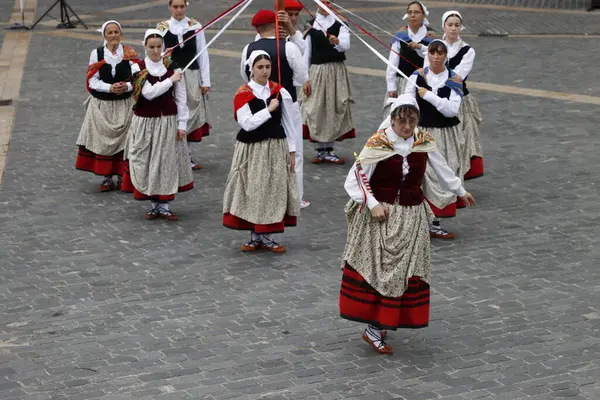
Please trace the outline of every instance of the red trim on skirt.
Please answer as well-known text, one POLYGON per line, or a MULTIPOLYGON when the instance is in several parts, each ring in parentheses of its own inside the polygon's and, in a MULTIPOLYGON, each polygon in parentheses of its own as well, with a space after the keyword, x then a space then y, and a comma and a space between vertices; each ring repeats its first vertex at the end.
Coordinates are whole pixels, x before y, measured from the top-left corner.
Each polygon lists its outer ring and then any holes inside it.
POLYGON ((111 156, 106 156, 97 154, 87 149, 83 146, 79 146, 79 148, 76 163, 76 169, 93 173, 100 176, 117 175, 121 176, 123 173, 123 151, 111 156))
POLYGON ((470 160, 470 168, 468 172, 464 175, 464 179, 467 180, 474 179, 480 177, 484 175, 484 168, 483 157, 473 156, 470 160))
POLYGON ((383 329, 395 330, 399 328, 417 329, 427 327, 429 323, 430 307, 430 286, 418 277, 410 277, 407 290, 399 297, 385 297, 380 294, 366 282, 362 276, 346 262, 343 273, 339 300, 340 316, 345 319, 370 324, 383 329))
POLYGON ((271 234, 284 232, 285 227, 297 226, 297 217, 285 215, 283 220, 278 223, 264 225, 262 224, 255 224, 228 213, 223 213, 223 225, 228 228, 236 230, 249 230, 259 234, 271 234))
MULTIPOLYGON (((148 200, 158 202, 164 202, 173 201, 175 198, 175 194, 165 195, 147 195, 138 191, 134 186, 131 180, 130 175, 129 162, 124 160, 123 165, 123 177, 121 187, 121 191, 129 193, 133 193, 136 200, 148 200)), ((193 181, 188 184, 180 187, 178 187, 178 193, 186 192, 194 188, 194 183, 193 181)))
POLYGON ((455 217, 456 215, 457 206, 457 202, 455 202, 449 205, 442 209, 439 209, 428 200, 427 201, 432 211, 437 218, 448 218, 455 217))
POLYGON ((187 142, 198 142, 202 141, 203 137, 209 136, 210 132, 210 130, 212 127, 209 123, 205 123, 204 125, 197 129, 187 134, 187 142))
MULTIPOLYGON (((317 141, 313 139, 310 135, 310 130, 308 126, 307 125, 303 125, 303 139, 308 140, 313 143, 317 143, 317 141)), ((352 139, 356 137, 356 132, 354 128, 352 130, 344 134, 335 140, 338 141, 342 141, 346 139, 352 139)))

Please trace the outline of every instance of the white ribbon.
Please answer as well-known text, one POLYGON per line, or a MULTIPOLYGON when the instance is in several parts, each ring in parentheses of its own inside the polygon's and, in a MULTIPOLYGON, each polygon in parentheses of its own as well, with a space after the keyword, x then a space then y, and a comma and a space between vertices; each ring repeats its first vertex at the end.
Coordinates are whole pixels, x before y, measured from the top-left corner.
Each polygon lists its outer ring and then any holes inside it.
POLYGON ((417 84, 412 82, 397 66, 389 62, 388 58, 385 57, 374 48, 370 45, 351 29, 328 7, 319 0, 314 0, 316 4, 330 13, 337 22, 344 26, 366 46, 370 50, 380 59, 387 65, 391 67, 395 71, 407 80, 408 83, 418 88, 420 87, 417 84))
POLYGON ((198 57, 208 49, 216 40, 233 22, 237 17, 245 11, 245 9, 255 0, 247 0, 246 4, 230 19, 227 23, 206 45, 206 46, 201 49, 198 53, 182 71, 184 72, 195 62, 198 57))

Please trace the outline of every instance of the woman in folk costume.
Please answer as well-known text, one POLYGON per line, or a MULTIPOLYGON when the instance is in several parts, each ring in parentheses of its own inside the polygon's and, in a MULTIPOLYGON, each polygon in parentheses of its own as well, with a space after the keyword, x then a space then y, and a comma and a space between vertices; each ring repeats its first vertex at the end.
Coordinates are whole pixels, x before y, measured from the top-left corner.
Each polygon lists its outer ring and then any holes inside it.
POLYGON ((477 102, 467 89, 466 81, 472 69, 475 58, 475 50, 460 38, 460 31, 464 28, 461 14, 457 11, 447 11, 442 18, 442 23, 444 30, 444 42, 448 49, 448 68, 452 69, 463 81, 463 98, 458 117, 461 123, 460 128, 464 137, 464 144, 462 162, 462 169, 465 180, 472 179, 483 176, 484 172, 484 167, 482 155, 482 147, 480 137, 480 127, 483 121, 477 102))
POLYGON ((436 142, 428 132, 418 127, 419 111, 416 100, 411 95, 400 95, 391 107, 391 115, 368 141, 346 179, 345 188, 351 198, 345 209, 348 225, 347 241, 343 257, 344 264, 339 303, 341 318, 368 324, 361 337, 381 354, 392 354, 392 347, 385 343, 388 329, 427 327, 429 321, 430 241, 428 228, 433 216, 421 189, 426 171, 430 171, 437 176, 444 187, 462 198, 467 205, 474 205, 474 198, 461 186, 461 179, 455 176, 437 149, 436 142))
POLYGON ((175 193, 191 190, 193 186, 193 178, 186 138, 188 111, 186 104, 185 82, 181 71, 175 64, 168 65, 168 60, 162 58, 163 40, 161 32, 155 29, 150 29, 145 32, 144 43, 146 51, 146 58, 138 64, 139 70, 134 77, 134 94, 135 102, 131 136, 128 145, 127 157, 129 162, 128 175, 124 181, 124 187, 129 179, 133 187, 134 198, 138 200, 151 200, 152 209, 144 216, 148 221, 160 218, 172 221, 178 220, 177 215, 169 209, 169 202, 175 199, 175 193))
MULTIPOLYGON (((345 63, 346 58, 345 53, 350 47, 350 33, 347 27, 341 24, 323 8, 319 7, 315 20, 308 22, 311 26, 305 36, 306 49, 304 57, 309 67, 309 81, 305 83, 301 97, 304 138, 316 143, 317 156, 311 161, 316 164, 325 163, 344 164, 344 159, 334 154, 334 142, 356 137, 352 117, 351 106, 354 102, 347 69, 345 63)), ((330 1, 322 1, 328 7, 332 6, 330 1)))
MULTIPOLYGON (((461 163, 463 151, 464 139, 460 130, 458 115, 463 93, 462 79, 452 71, 446 68, 447 48, 443 41, 435 39, 428 46, 429 67, 415 71, 409 78, 412 83, 406 85, 405 93, 415 97, 420 107, 420 117, 419 126, 429 131, 435 139, 438 149, 445 159, 455 175, 462 177, 463 173, 461 163)), ((455 193, 444 188, 440 183, 433 171, 428 169, 424 183, 424 193, 436 217, 430 228, 430 236, 445 239, 452 239, 456 236, 442 228, 439 218, 448 218, 456 216, 457 198, 455 193)))
POLYGON ((285 253, 285 247, 276 241, 273 235, 284 231, 285 226, 296 226, 299 210, 299 201, 297 191, 295 173, 295 124, 291 113, 293 101, 289 92, 280 85, 268 79, 271 73, 271 59, 267 52, 262 50, 255 50, 251 54, 247 62, 251 70, 251 81, 239 88, 234 99, 234 116, 241 128, 237 136, 233 157, 224 195, 223 216, 223 225, 231 229, 251 231, 251 239, 240 248, 244 252, 251 252, 261 248, 276 253, 285 253))
POLYGON ((122 176, 123 152, 124 146, 127 139, 132 117, 132 86, 131 82, 132 66, 138 59, 135 50, 121 44, 122 36, 121 25, 116 21, 112 20, 104 23, 100 30, 104 38, 104 45, 92 51, 87 74, 86 87, 91 96, 85 101, 86 113, 77 142, 79 148, 76 164, 77 169, 91 172, 105 177, 99 188, 101 192, 113 191, 117 186, 113 180, 114 175, 122 176))
MULTIPOLYGON (((423 3, 418 1, 413 1, 408 5, 406 14, 402 17, 405 21, 408 17, 408 25, 403 27, 396 33, 391 46, 394 51, 390 51, 389 60, 391 64, 396 66, 409 78, 415 70, 423 67, 425 58, 427 57, 427 47, 432 40, 435 39, 435 33, 429 26, 429 22, 427 18, 429 11, 423 3)), ((406 79, 399 74, 392 68, 388 66, 386 72, 386 78, 387 90, 384 105, 384 115, 389 116, 392 99, 403 93, 406 83, 406 79)))
MULTIPOLYGON (((184 73, 187 97, 187 104, 189 112, 189 117, 187 127, 187 142, 200 142, 204 136, 208 136, 211 129, 208 98, 211 89, 209 53, 205 50, 191 65, 184 73)), ((202 28, 201 24, 193 18, 186 17, 185 12, 187 5, 187 0, 169 0, 168 4, 172 15, 171 19, 159 23, 157 27, 163 34, 166 48, 174 48, 170 55, 180 68, 185 68, 206 44, 205 33, 201 32, 192 39, 183 44, 181 43, 194 34, 197 30, 202 28)), ((197 170, 201 168, 199 164, 191 161, 192 169, 197 170)))

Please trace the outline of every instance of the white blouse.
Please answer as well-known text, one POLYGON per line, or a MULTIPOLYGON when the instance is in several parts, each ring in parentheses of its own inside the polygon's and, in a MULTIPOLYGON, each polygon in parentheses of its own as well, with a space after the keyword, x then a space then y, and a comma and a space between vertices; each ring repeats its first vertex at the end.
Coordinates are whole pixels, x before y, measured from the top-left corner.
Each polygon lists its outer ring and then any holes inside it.
MULTIPOLYGON (((453 70, 456 74, 460 76, 463 80, 467 78, 471 71, 472 70, 476 54, 474 49, 471 47, 463 57, 459 65, 456 66, 453 70)), ((457 42, 451 44, 445 40, 444 41, 448 49, 448 58, 449 60, 455 56, 459 52, 461 48, 468 45, 459 38, 457 42)), ((425 59, 424 67, 429 67, 429 60, 427 56, 425 59)))
MULTIPOLYGON (((425 75, 425 80, 432 90, 427 92, 423 99, 431 103, 443 116, 450 118, 458 115, 459 108, 463 98, 453 90, 450 91, 449 99, 439 97, 436 93, 439 88, 444 87, 449 75, 448 69, 445 68, 440 74, 435 74, 429 69, 425 75)), ((417 88, 413 85, 407 83, 404 93, 409 94, 416 98, 418 98, 417 88)), ((418 75, 415 73, 409 77, 409 80, 416 84, 418 75)))
MULTIPOLYGON (((186 131, 187 127, 187 121, 189 117, 189 111, 187 105, 187 95, 185 87, 185 79, 183 76, 180 82, 174 83, 174 97, 177 108, 177 113, 178 129, 186 131)), ((154 85, 147 81, 142 88, 141 95, 147 99, 152 100, 166 93, 173 85, 172 79, 166 79, 156 83, 154 85)), ((154 62, 147 57, 144 60, 148 73, 153 76, 159 78, 163 76, 167 71, 162 59, 158 62, 154 62)), ((132 69, 132 73, 140 71, 139 65, 136 63, 132 69)), ((180 68, 175 71, 181 71, 180 68)))
MULTIPOLYGON (((120 43, 116 50, 116 54, 113 54, 105 45, 104 50, 104 59, 106 63, 111 66, 111 73, 114 78, 116 71, 116 66, 124 59, 124 51, 123 47, 120 43)), ((110 93, 111 84, 105 82, 100 79, 99 70, 89 79, 89 87, 94 90, 100 92, 110 93)), ((96 49, 91 52, 89 63, 89 65, 99 62, 98 57, 96 49)), ((133 90, 130 82, 127 82, 127 93, 133 90)), ((130 65, 134 66, 134 63, 130 61, 130 65)))
MULTIPOLYGON (((397 89, 396 82, 397 72, 388 65, 386 72, 387 92, 396 91, 397 89)), ((398 66, 400 62, 400 56, 396 53, 400 53, 401 47, 401 41, 395 40, 391 47, 394 51, 390 51, 389 62, 393 65, 398 66)), ((416 33, 412 32, 409 25, 407 31, 409 36, 413 42, 418 43, 426 37, 428 31, 426 26, 422 25, 416 33)), ((420 49, 415 50, 420 57, 425 59, 427 58, 428 46, 422 45, 420 49)))
MULTIPOLYGON (((335 18, 331 15, 326 16, 318 13, 316 15, 315 21, 311 27, 317 30, 323 32, 324 35, 327 35, 326 31, 336 22, 335 18)), ((342 25, 338 36, 339 44, 333 47, 339 52, 347 52, 350 48, 350 32, 346 26, 342 25)), ((307 35, 305 39, 306 50, 304 52, 304 57, 306 65, 310 68, 312 43, 310 35, 307 35)))
MULTIPOLYGON (((282 88, 280 92, 281 96, 280 105, 282 112, 282 124, 286 136, 289 152, 296 152, 296 146, 293 139, 297 133, 293 117, 291 112, 293 105, 292 98, 288 91, 282 88)), ((272 117, 267 107, 254 114, 253 114, 248 103, 236 111, 238 125, 247 132, 257 129, 272 117)), ((248 84, 256 98, 263 100, 266 106, 268 107, 267 101, 271 95, 271 91, 268 84, 265 87, 252 79, 248 84)))
MULTIPOLYGON (((293 82, 295 87, 301 87, 308 79, 308 70, 306 65, 304 62, 303 57, 298 47, 294 43, 287 41, 285 49, 286 59, 293 72, 293 82)), ((246 67, 248 45, 244 47, 242 54, 240 68, 240 74, 244 82, 250 82, 246 71, 247 65, 246 67)), ((269 37, 265 38, 275 40, 275 37, 269 37)))
MULTIPOLYGON (((198 24, 191 26, 189 24, 190 18, 185 17, 181 20, 178 20, 172 17, 169 21, 169 31, 178 37, 178 42, 181 43, 185 40, 183 36, 187 31, 195 31, 201 29, 202 25, 198 23, 198 24)), ((200 69, 199 69, 201 77, 201 86, 206 87, 211 87, 210 74, 210 63, 208 50, 204 50, 206 51, 197 59, 200 69)), ((195 36, 195 41, 193 39, 183 45, 186 46, 195 42, 196 49, 196 54, 200 52, 200 50, 206 46, 206 40, 204 30, 195 36)), ((181 68, 186 67, 183 64, 181 68)))
MULTIPOLYGON (((466 192, 462 186, 461 179, 455 176, 442 155, 438 151, 428 152, 428 167, 433 168, 442 186, 460 197, 464 196, 466 192)), ((362 190, 357 181, 355 174, 356 168, 356 162, 352 167, 348 175, 344 185, 345 189, 352 200, 360 204, 364 202, 363 191, 367 194, 367 206, 371 209, 380 204, 371 193, 369 193, 361 182, 362 190)), ((386 135, 394 145, 394 154, 400 155, 404 158, 403 163, 403 178, 409 173, 409 166, 406 158, 411 152, 414 141, 414 137, 404 139, 398 136, 391 127, 385 130, 386 135)), ((366 177, 370 180, 376 168, 377 164, 363 164, 362 167, 366 177)))

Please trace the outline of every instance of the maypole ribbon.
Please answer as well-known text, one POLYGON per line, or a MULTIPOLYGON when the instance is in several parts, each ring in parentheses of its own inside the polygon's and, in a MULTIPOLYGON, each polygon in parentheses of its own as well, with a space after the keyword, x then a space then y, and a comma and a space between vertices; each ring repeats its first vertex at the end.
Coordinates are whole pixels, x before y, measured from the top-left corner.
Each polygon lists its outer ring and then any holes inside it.
POLYGON ((184 72, 195 62, 198 57, 208 49, 216 40, 233 22, 237 17, 242 14, 245 10, 254 0, 243 0, 247 2, 227 23, 202 49, 196 55, 181 72, 184 72))
POLYGON ((394 38, 399 41, 404 42, 402 43, 408 44, 407 42, 396 37, 397 36, 371 22, 362 17, 343 7, 336 2, 332 2, 332 4, 336 7, 349 14, 365 22, 384 33, 394 38))
POLYGON ((278 66, 277 64, 278 72, 278 83, 280 84, 282 83, 281 76, 281 59, 280 40, 281 40, 279 28, 279 18, 278 14, 280 10, 285 10, 285 5, 284 0, 276 0, 276 17, 275 21, 276 39, 276 47, 278 66))
POLYGON ((312 0, 319 6, 330 13, 335 20, 344 26, 366 46, 370 50, 380 59, 387 65, 391 67, 395 71, 407 80, 408 83, 417 88, 420 88, 417 84, 411 81, 398 67, 393 64, 385 57, 374 48, 370 45, 364 40, 346 24, 328 7, 319 0, 312 0))
POLYGON ((176 45, 165 50, 162 54, 162 57, 173 50, 177 47, 181 46, 188 41, 195 37, 201 32, 210 27, 224 18, 236 9, 241 6, 241 4, 248 0, 239 0, 236 4, 232 6, 225 11, 214 18, 201 28, 195 31, 195 33, 186 39, 176 45))

